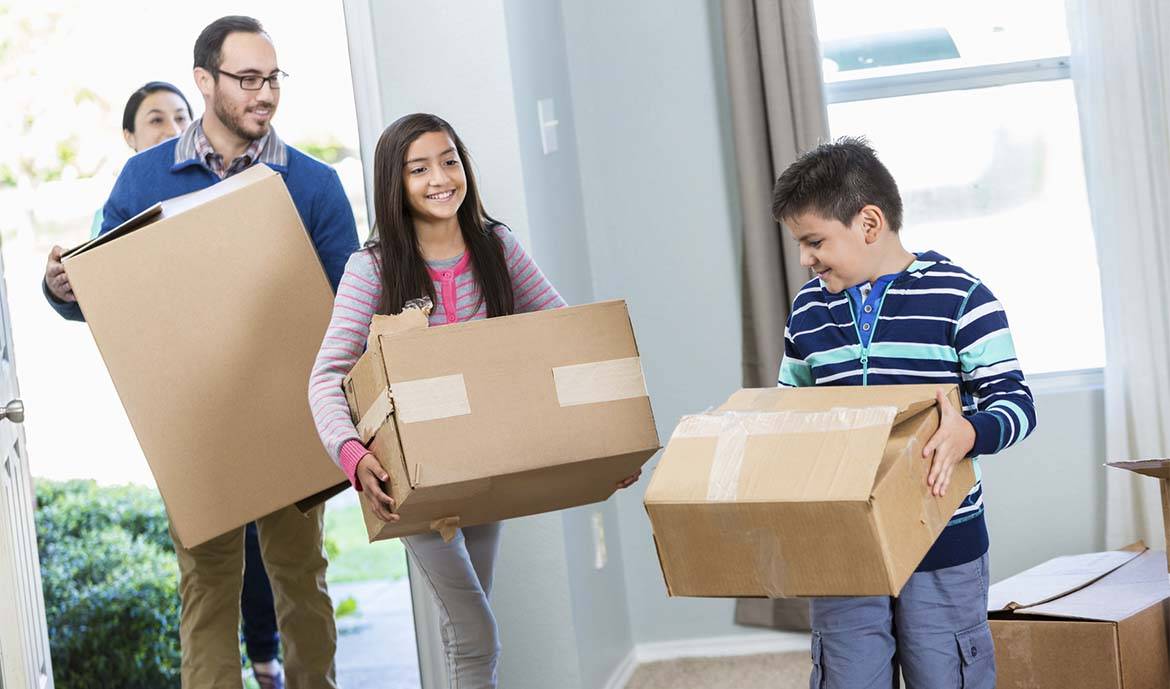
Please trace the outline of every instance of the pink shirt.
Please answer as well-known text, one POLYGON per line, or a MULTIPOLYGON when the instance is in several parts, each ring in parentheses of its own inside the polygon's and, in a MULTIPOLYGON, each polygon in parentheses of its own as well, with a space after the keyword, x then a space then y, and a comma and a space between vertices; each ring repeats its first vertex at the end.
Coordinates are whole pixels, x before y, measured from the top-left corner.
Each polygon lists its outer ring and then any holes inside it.
MULTIPOLYGON (((364 351, 370 328, 382 292, 377 255, 363 248, 352 255, 348 261, 336 295, 332 318, 311 374, 309 384, 309 401, 318 432, 330 456, 337 462, 356 489, 362 490, 355 477, 357 464, 368 451, 360 442, 342 388, 342 381, 364 351)), ((429 319, 431 327, 486 318, 487 310, 469 254, 465 253, 460 257, 447 261, 428 262, 437 301, 429 319)), ((492 229, 502 243, 515 298, 516 314, 563 307, 565 302, 509 230, 500 224, 492 229)))

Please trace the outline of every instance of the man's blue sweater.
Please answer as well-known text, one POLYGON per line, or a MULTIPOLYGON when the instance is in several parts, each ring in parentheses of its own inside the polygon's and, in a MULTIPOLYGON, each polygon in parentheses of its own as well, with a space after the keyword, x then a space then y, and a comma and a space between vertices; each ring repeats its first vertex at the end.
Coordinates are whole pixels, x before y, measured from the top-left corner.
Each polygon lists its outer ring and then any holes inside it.
MULTIPOLYGON (((272 132, 260 161, 281 174, 325 270, 332 287, 336 291, 347 260, 358 247, 356 228, 352 210, 335 171, 327 165, 284 144, 272 132)), ((169 140, 135 155, 125 164, 103 209, 102 233, 107 232, 158 202, 207 188, 220 180, 197 156, 183 154, 191 149, 189 138, 200 123, 194 123, 184 136, 169 140)), ((65 319, 81 321, 85 319, 77 302, 58 302, 43 284, 43 289, 50 304, 65 319)), ((256 260, 266 260, 261 255, 256 260)))

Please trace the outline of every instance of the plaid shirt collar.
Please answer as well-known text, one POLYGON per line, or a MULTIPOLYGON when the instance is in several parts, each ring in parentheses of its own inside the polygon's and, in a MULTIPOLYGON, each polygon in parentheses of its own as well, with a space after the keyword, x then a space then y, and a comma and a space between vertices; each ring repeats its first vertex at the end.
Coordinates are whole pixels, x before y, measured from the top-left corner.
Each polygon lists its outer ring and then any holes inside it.
POLYGON ((201 117, 186 130, 176 145, 175 154, 175 167, 187 164, 199 164, 221 179, 229 177, 249 167, 256 162, 261 162, 275 168, 287 168, 287 151, 285 145, 272 128, 260 139, 252 141, 244 152, 226 165, 222 155, 215 152, 202 127, 201 117))

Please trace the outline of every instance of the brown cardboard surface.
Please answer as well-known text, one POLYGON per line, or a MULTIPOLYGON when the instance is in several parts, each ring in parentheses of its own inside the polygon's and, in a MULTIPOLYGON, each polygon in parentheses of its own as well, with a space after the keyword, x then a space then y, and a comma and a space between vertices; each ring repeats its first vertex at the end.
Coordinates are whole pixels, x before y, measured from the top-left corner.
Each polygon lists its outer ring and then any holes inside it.
POLYGON ((160 204, 158 209, 72 251, 63 262, 91 330, 156 481, 182 545, 190 547, 345 481, 317 439, 306 396, 306 381, 330 317, 333 296, 318 257, 279 175, 261 164, 205 190, 160 204))
POLYGON ((990 624, 994 641, 997 673, 997 689, 1117 689, 1121 688, 1121 661, 1115 624, 1106 622, 1070 622, 1050 620, 1005 621, 993 619, 990 624))
MULTIPOLYGON (((920 452, 938 425, 935 385, 785 389, 748 389, 737 392, 715 412, 682 419, 653 475, 644 500, 670 595, 751 597, 855 595, 896 595, 972 486, 975 477, 969 461, 958 465, 946 498, 933 498, 924 482, 929 465, 920 452)), ((957 387, 950 386, 950 402, 958 407, 957 387)))
POLYGON ((393 328, 380 334, 346 381, 347 393, 356 416, 363 416, 388 384, 395 411, 378 430, 369 446, 391 477, 390 493, 396 500, 400 523, 383 525, 366 507, 366 524, 372 540, 428 531, 438 522, 453 519, 466 526, 605 500, 613 493, 619 480, 633 473, 660 448, 648 395, 630 396, 630 364, 611 365, 604 362, 636 360, 638 353, 625 302, 616 301, 446 326, 439 328, 393 328), (579 376, 571 383, 573 404, 562 404, 554 371, 566 367, 597 371, 595 393, 579 376))
POLYGON ((1170 459, 1144 459, 1142 460, 1129 460, 1109 462, 1107 466, 1128 470, 1140 474, 1157 478, 1170 479, 1170 459))
POLYGON ((1164 689, 1170 682, 1170 652, 1167 647, 1167 617, 1170 613, 1170 585, 1165 578, 1166 558, 1161 551, 1099 553, 1057 559, 992 586, 990 599, 995 606, 1005 600, 1037 598, 1047 599, 1035 605, 1012 604, 992 609, 989 614, 996 648, 999 686, 1008 689, 1051 689, 1073 687, 1132 689, 1164 689))
POLYGON ((1123 620, 1118 623, 1118 644, 1122 659, 1122 686, 1128 689, 1163 689, 1170 685, 1170 650, 1167 643, 1167 618, 1170 614, 1170 605, 1164 600, 1159 603, 1155 603, 1123 620))

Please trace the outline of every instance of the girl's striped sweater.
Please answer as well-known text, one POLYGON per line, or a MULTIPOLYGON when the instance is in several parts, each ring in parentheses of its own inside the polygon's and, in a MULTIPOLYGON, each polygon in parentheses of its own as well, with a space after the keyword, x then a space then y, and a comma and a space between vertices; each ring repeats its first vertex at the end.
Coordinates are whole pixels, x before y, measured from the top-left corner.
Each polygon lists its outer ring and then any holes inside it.
MULTIPOLYGON (((336 296, 332 317, 310 377, 309 402, 319 435, 327 451, 358 490, 362 488, 355 478, 357 464, 367 451, 360 441, 342 389, 342 381, 364 351, 372 320, 382 293, 382 282, 377 259, 370 249, 362 249, 351 255, 345 267, 336 296)), ((447 261, 427 262, 437 299, 429 320, 431 327, 486 318, 488 312, 469 253, 447 261)), ((507 227, 497 224, 492 230, 502 243, 515 300, 515 313, 565 307, 565 302, 507 227)))

